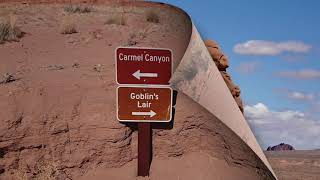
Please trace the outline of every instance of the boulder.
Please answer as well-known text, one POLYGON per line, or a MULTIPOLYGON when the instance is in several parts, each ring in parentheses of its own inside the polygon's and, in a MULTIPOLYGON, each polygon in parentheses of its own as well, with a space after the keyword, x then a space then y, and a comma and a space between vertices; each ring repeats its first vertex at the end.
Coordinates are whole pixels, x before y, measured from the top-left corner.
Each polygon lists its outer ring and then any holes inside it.
POLYGON ((220 47, 216 41, 209 39, 205 40, 204 42, 207 47, 210 47, 220 49, 220 47))
POLYGON ((228 57, 223 54, 218 48, 208 47, 207 48, 211 56, 219 70, 220 71, 225 71, 229 66, 228 57))
POLYGON ((215 60, 219 60, 223 54, 221 52, 218 48, 208 47, 207 48, 210 54, 214 61, 215 60))

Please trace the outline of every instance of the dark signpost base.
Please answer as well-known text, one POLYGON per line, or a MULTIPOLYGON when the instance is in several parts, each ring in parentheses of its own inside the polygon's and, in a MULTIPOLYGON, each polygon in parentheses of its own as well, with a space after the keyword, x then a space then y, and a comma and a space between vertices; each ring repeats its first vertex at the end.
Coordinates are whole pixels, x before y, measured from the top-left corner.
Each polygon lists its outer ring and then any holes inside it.
POLYGON ((148 176, 151 162, 152 148, 152 135, 151 124, 148 122, 140 122, 142 123, 138 123, 138 176, 148 176))

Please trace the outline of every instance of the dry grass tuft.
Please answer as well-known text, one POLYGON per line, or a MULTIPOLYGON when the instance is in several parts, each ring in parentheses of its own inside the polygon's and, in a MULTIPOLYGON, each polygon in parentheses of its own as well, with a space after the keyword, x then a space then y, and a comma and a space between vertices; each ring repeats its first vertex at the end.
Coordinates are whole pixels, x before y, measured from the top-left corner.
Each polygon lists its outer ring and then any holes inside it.
POLYGON ((15 169, 12 171, 13 179, 20 180, 27 180, 31 179, 38 180, 55 180, 58 178, 56 177, 60 172, 61 174, 61 170, 59 173, 59 163, 50 159, 46 160, 42 159, 36 163, 31 172, 26 163, 21 163, 23 164, 19 165, 18 169, 15 169))
POLYGON ((64 6, 64 11, 68 13, 88 13, 93 12, 94 9, 91 7, 83 5, 69 5, 65 7, 64 6))
POLYGON ((13 75, 9 73, 5 73, 3 76, 3 80, 0 81, 0 84, 4 84, 12 82, 17 80, 13 75))
POLYGON ((17 18, 14 16, 10 16, 9 19, 6 19, 1 22, 0 23, 0 44, 5 42, 6 41, 10 42, 13 41, 19 41, 19 39, 23 36, 23 32, 20 29, 16 24, 17 18))
POLYGON ((60 26, 60 33, 63 34, 71 34, 79 32, 77 30, 77 29, 74 17, 70 16, 64 16, 62 20, 60 26))
POLYGON ((26 172, 23 170, 18 169, 20 170, 15 170, 13 171, 13 175, 14 179, 19 180, 28 180, 28 176, 26 172))
POLYGON ((160 18, 158 14, 158 13, 155 12, 155 11, 149 10, 151 11, 147 11, 146 14, 146 19, 148 22, 155 23, 160 23, 160 18))
POLYGON ((38 173, 38 177, 35 179, 42 180, 55 180, 56 178, 54 176, 58 170, 59 163, 58 165, 58 163, 53 161, 54 160, 50 160, 44 161, 45 160, 38 162, 35 169, 36 169, 38 173))
POLYGON ((111 17, 104 23, 109 25, 113 24, 118 25, 123 25, 123 26, 127 24, 126 18, 125 18, 123 14, 119 15, 115 15, 111 17))

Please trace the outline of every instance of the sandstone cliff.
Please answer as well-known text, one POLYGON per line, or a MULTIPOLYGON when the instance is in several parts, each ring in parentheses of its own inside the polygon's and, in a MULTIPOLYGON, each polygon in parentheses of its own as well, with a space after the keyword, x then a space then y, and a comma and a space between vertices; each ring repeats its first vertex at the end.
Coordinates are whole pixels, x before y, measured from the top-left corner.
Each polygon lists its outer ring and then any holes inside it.
POLYGON ((232 80, 231 76, 228 72, 227 74, 227 69, 229 66, 229 62, 228 57, 224 54, 223 53, 220 47, 215 41, 211 40, 206 40, 205 43, 210 54, 212 58, 219 70, 221 74, 231 93, 235 100, 238 105, 239 109, 243 112, 243 105, 242 100, 240 96, 241 91, 240 90, 239 86, 235 85, 233 81, 232 80))

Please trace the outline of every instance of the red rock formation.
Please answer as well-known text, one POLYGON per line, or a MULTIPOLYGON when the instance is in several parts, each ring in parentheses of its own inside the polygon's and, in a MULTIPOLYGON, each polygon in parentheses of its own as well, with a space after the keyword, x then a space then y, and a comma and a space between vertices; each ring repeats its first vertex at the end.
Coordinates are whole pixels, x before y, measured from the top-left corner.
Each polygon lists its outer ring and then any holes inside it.
POLYGON ((210 54, 212 58, 219 70, 231 93, 239 107, 239 108, 243 113, 243 105, 242 100, 240 96, 241 91, 240 90, 239 86, 235 85, 232 80, 231 76, 226 71, 229 66, 229 61, 227 56, 223 54, 219 45, 215 41, 211 40, 206 40, 205 43, 210 54))
POLYGON ((275 146, 270 147, 272 146, 269 146, 267 149, 267 151, 282 151, 291 150, 295 150, 294 147, 288 144, 281 143, 275 146))

